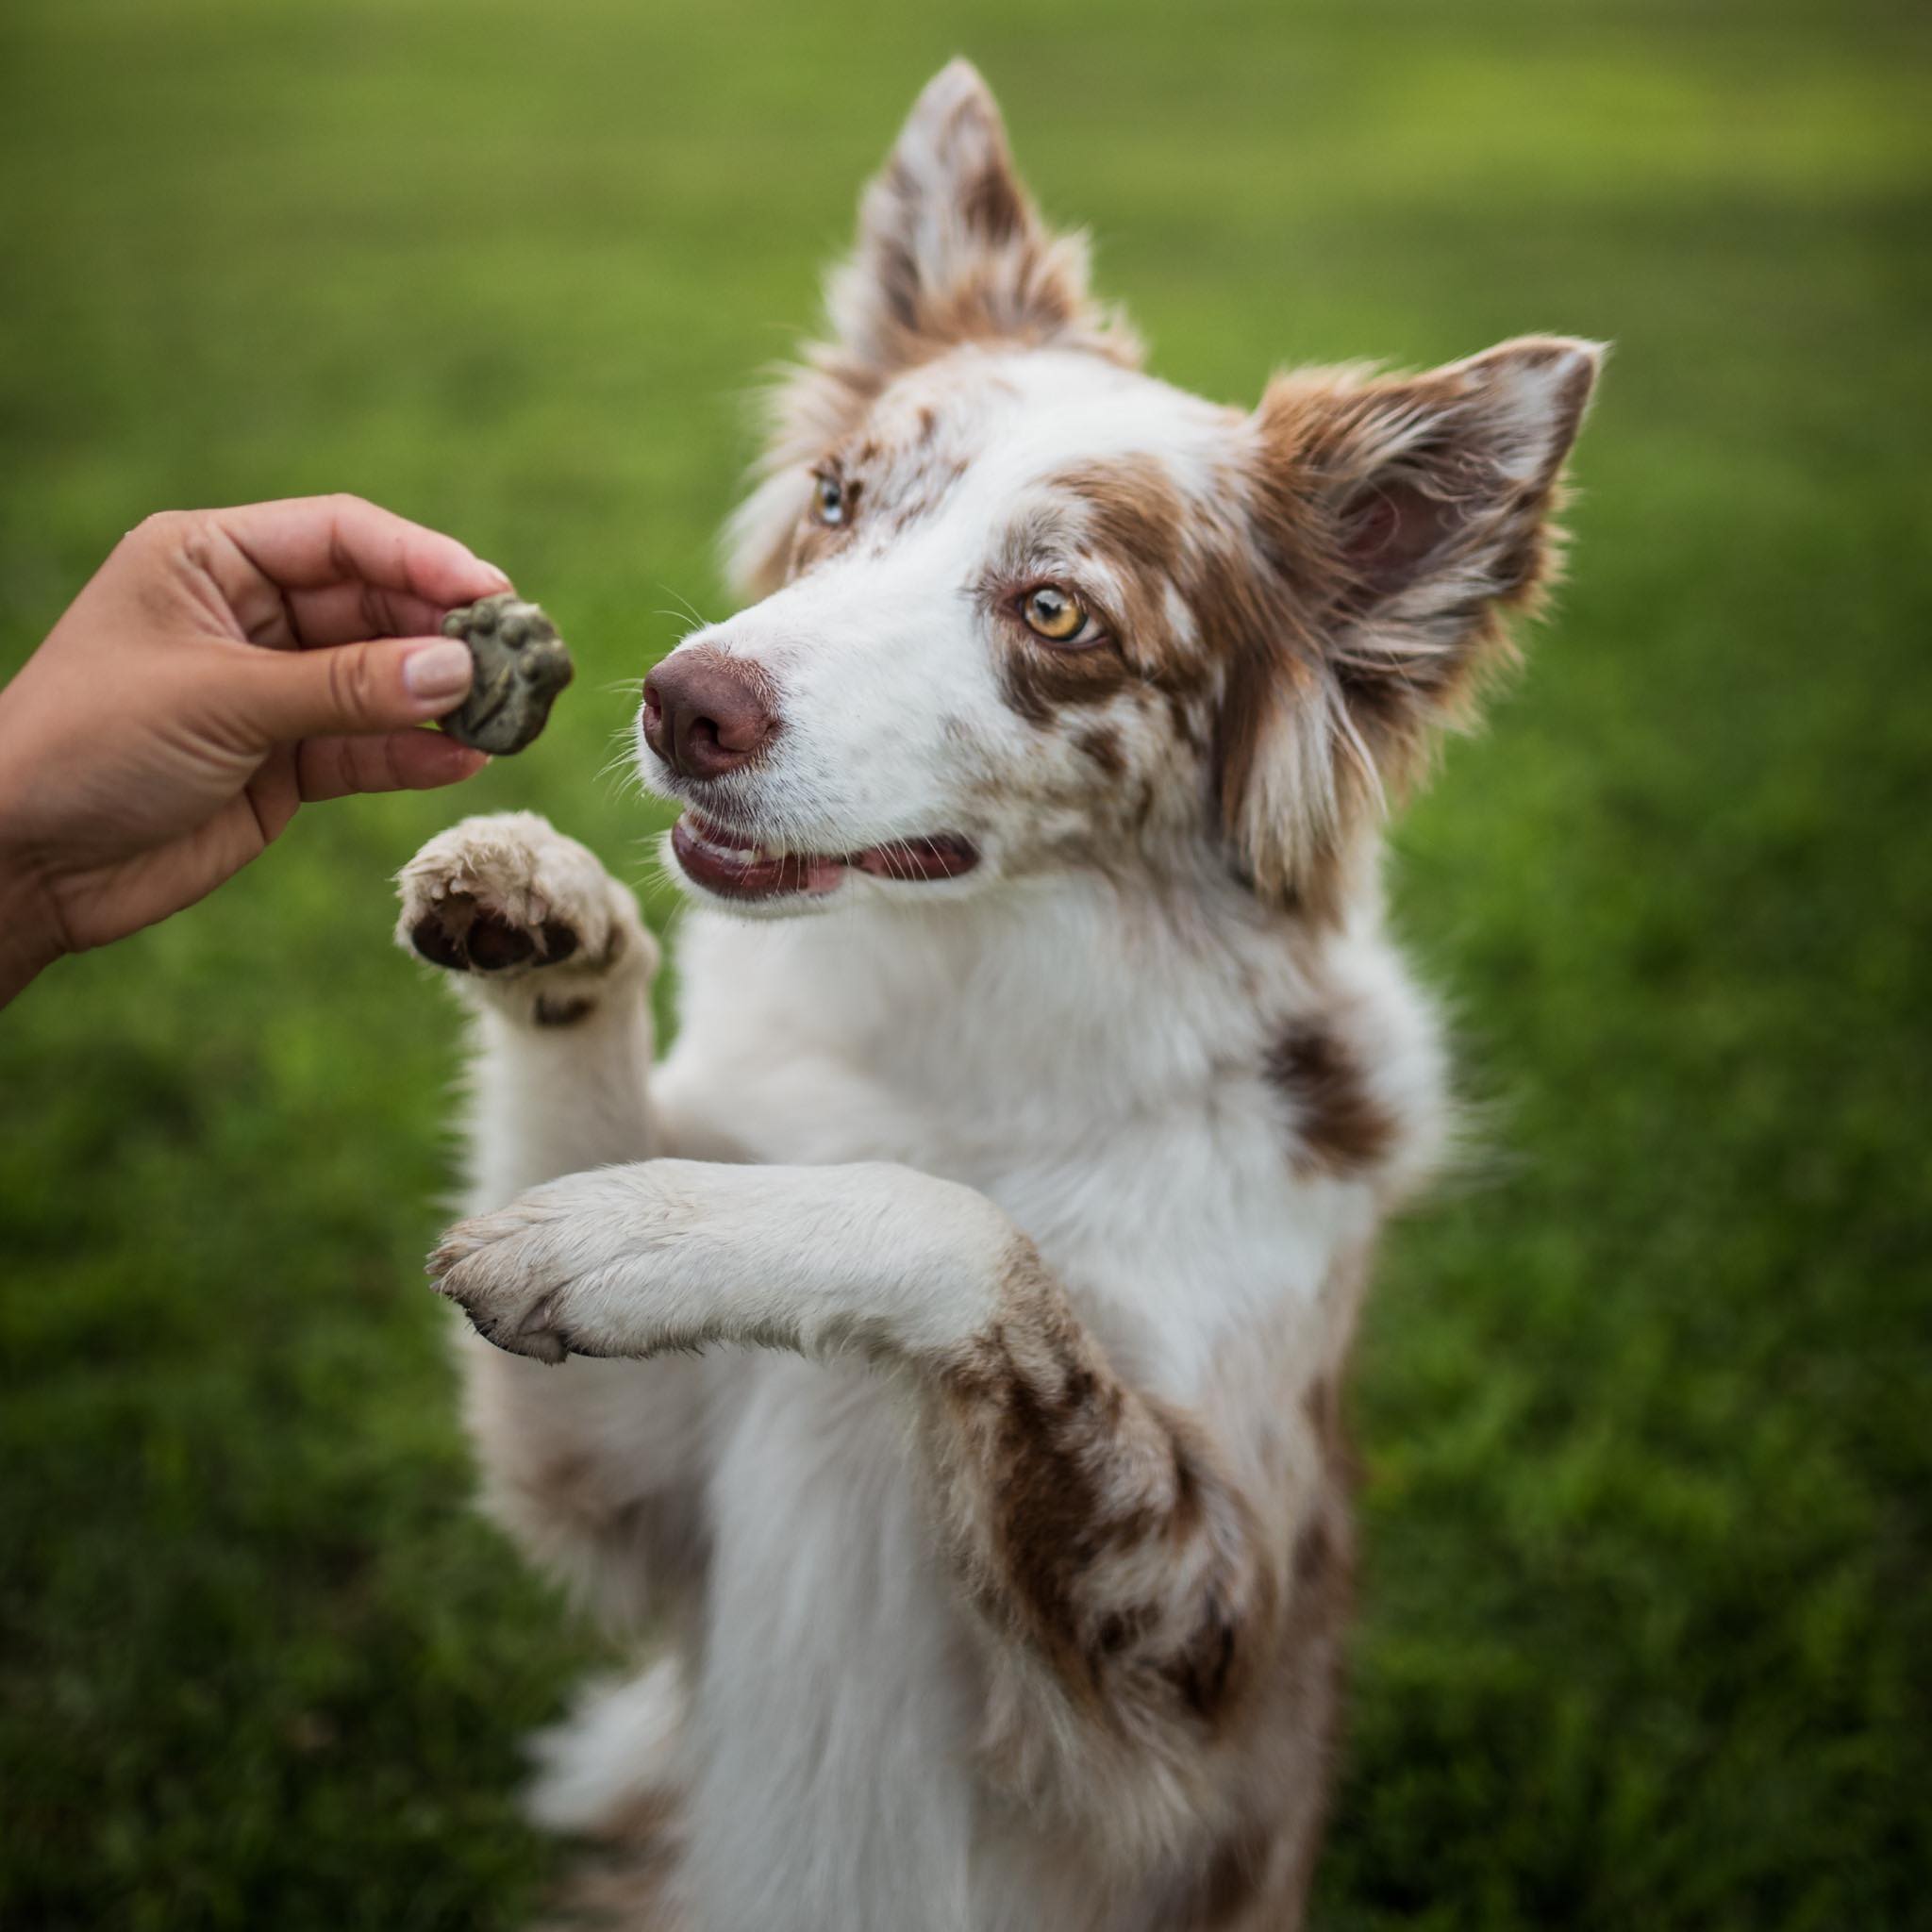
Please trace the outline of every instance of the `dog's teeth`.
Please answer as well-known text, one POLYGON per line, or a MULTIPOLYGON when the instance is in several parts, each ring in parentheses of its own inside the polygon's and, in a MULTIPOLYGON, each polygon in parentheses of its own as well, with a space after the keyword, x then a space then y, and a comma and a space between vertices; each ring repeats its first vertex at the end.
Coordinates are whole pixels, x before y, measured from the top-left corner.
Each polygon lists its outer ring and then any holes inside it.
POLYGON ((694 814, 684 822, 684 834, 694 846, 714 858, 741 867, 782 862, 788 855, 785 850, 742 838, 728 828, 712 824, 694 814))

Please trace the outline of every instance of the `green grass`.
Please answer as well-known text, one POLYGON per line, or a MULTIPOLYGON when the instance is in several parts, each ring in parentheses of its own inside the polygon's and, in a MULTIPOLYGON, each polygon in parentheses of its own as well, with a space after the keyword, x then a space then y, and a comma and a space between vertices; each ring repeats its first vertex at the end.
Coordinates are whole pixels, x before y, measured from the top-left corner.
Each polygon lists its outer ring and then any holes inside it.
POLYGON ((12 0, 0 18, 0 671, 17 664, 120 531, 151 508, 349 487, 458 533, 556 610, 587 673, 539 750, 452 798, 373 800, 307 813, 271 859, 175 924, 56 971, 0 1020, 0 1914, 8 1927, 496 1928, 528 1908, 546 1857, 508 1812, 519 1740, 593 1653, 503 1546, 470 1518, 439 1314, 416 1275, 447 1179, 451 1013, 387 948, 388 874, 458 809, 536 805, 641 876, 650 822, 601 774, 637 675, 676 635, 675 597, 719 605, 708 543, 746 450, 737 396, 811 314, 814 274, 918 83, 958 49, 988 69, 1046 207, 1095 228, 1107 287, 1130 300, 1171 377, 1236 399, 1289 358, 1441 359, 1532 327, 1610 336, 1619 347, 1581 453, 1574 581, 1522 686, 1406 823, 1394 874, 1402 923, 1454 1005, 1491 1151, 1482 1174, 1391 1241, 1354 1389, 1367 1545, 1350 1732, 1319 1910, 1324 1926, 1868 1928, 1932 1923, 1931 1034, 1923 1007, 1932 932, 1932 564, 1927 563, 1928 20, 1907 5, 1460 4, 972 0, 936 27, 921 10, 375 0, 12 0))

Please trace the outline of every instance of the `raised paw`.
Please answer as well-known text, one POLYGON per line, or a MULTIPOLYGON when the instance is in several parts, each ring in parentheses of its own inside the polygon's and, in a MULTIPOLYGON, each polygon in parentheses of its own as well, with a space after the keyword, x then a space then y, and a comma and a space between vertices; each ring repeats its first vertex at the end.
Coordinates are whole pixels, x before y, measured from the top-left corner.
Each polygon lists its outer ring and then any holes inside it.
POLYGON ((437 1289, 462 1307, 477 1334, 500 1348, 550 1363, 561 1362, 572 1351, 571 1336, 558 1323, 560 1295, 570 1284, 567 1271, 559 1266, 561 1231, 552 1224, 556 1217, 540 1204, 526 1200, 493 1213, 475 1217, 451 1228, 429 1257, 427 1271, 437 1289))
POLYGON ((477 1333, 499 1348, 555 1364, 569 1356, 644 1355, 678 1341, 663 1331, 645 1284, 654 1249, 680 1218, 676 1208, 621 1170, 599 1170, 566 1177, 531 1191, 505 1208, 471 1217, 449 1229, 429 1258, 427 1272, 440 1291, 460 1305, 477 1333))
MULTIPOLYGON (((441 968, 496 982, 527 981, 539 974, 559 994, 567 979, 577 991, 548 1010, 567 1017, 570 1000, 585 992, 584 983, 625 967, 649 974, 657 953, 631 897, 583 845, 561 835, 535 813, 512 813, 469 818, 430 841, 399 874, 401 906, 396 942, 441 968)), ((541 1002, 535 1017, 547 1017, 541 1002)))

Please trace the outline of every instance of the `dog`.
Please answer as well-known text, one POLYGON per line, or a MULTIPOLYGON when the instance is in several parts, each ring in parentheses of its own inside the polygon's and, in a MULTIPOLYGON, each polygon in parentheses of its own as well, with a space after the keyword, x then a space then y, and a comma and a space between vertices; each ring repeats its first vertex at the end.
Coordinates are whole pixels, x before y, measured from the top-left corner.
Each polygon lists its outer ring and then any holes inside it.
POLYGON ((576 1905, 617 1925, 696 1932, 1274 1932, 1301 1924, 1329 1783, 1352 1553, 1341 1382, 1379 1225, 1439 1167, 1452 1124, 1441 1027, 1384 932, 1376 873, 1384 815, 1510 649, 1504 625, 1550 578, 1560 475, 1602 360, 1592 342, 1527 337, 1413 378, 1323 369, 1277 376, 1252 411, 1209 405, 1150 377, 1127 325, 1091 298, 1083 244, 1042 225, 978 74, 956 62, 928 85, 861 206, 857 250, 827 283, 829 331, 777 391, 768 450, 729 538, 743 609, 684 639, 643 684, 636 758, 648 788, 683 808, 665 857, 689 891, 676 1044, 656 1066, 649 995, 658 953, 631 896, 585 848, 524 812, 469 820, 433 840, 402 872, 399 941, 448 970, 474 1015, 471 1213, 436 1248, 430 1273, 465 1313, 466 1405, 487 1507, 531 1557, 617 1629, 656 1638, 656 1657, 541 1739, 533 1816, 598 1845, 576 1905))

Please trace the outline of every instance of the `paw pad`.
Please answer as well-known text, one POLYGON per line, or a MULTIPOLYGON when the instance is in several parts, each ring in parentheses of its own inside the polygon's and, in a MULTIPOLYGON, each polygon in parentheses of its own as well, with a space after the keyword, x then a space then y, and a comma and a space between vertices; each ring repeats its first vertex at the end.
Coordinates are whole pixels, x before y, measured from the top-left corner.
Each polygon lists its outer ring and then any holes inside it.
POLYGON ((527 964, 553 965, 576 954, 581 941, 575 929, 562 922, 549 918, 534 930, 515 924, 463 894, 451 894, 409 927, 410 943, 423 958, 446 970, 490 974, 506 972, 527 964))

